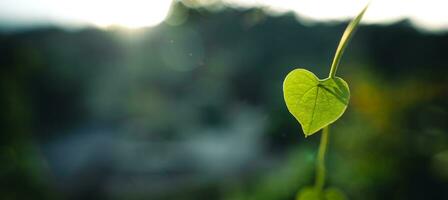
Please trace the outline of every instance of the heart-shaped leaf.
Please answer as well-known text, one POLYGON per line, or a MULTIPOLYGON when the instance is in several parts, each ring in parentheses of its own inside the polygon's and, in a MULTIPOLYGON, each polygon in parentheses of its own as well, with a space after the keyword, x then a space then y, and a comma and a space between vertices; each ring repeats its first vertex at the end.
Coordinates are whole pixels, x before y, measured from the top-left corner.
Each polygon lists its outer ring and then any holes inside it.
POLYGON ((286 76, 283 86, 284 98, 289 112, 298 120, 302 127, 305 136, 311 135, 335 121, 343 114, 347 107, 349 101, 350 95, 348 84, 342 79, 338 77, 320 80, 311 72, 304 69, 295 69, 286 76))

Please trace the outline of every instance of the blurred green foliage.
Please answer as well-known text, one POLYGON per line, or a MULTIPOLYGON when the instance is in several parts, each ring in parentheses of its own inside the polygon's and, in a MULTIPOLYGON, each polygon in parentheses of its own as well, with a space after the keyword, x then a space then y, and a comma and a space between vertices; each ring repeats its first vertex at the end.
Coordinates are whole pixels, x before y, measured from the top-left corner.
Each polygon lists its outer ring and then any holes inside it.
POLYGON ((301 190, 298 195, 297 200, 322 200, 320 199, 327 200, 345 200, 347 199, 344 194, 339 191, 338 189, 332 188, 327 189, 322 192, 316 191, 316 189, 312 187, 306 187, 301 190))
MULTIPOLYGON (((248 9, 195 7, 191 8, 179 3, 174 5, 170 18, 156 27, 133 31, 116 28, 106 30, 90 29, 68 31, 57 28, 42 28, 17 32, 1 32, 0 37, 1 92, 0 177, 0 195, 2 199, 253 199, 261 200, 294 199, 298 189, 312 182, 314 158, 318 137, 311 137, 305 143, 299 128, 284 106, 281 90, 283 77, 298 65, 307 66, 320 77, 326 76, 335 46, 347 23, 305 23, 292 13, 273 16, 259 8, 248 9), (114 159, 105 166, 106 170, 89 171, 85 168, 73 167, 81 171, 76 181, 62 179, 58 171, 60 162, 51 159, 46 147, 57 139, 77 134, 74 130, 99 126, 114 130, 120 140, 179 142, 204 136, 218 139, 201 153, 210 153, 213 162, 178 158, 173 171, 162 167, 157 173, 144 171, 146 159, 151 164, 164 164, 150 162, 151 156, 145 154, 139 159, 120 157, 122 151, 118 148, 111 152, 114 159), (238 162, 225 175, 209 178, 205 170, 226 166, 238 162), (222 152, 233 149, 237 152, 221 160, 215 147, 226 142, 222 152), (257 156, 237 162, 238 158, 257 148, 257 156), (139 181, 153 181, 157 184, 139 184, 139 181), (188 166, 197 166, 199 170, 190 172, 188 166), (176 177, 187 177, 178 183, 176 177)), ((351 199, 448 199, 448 155, 448 87, 447 70, 448 34, 422 32, 414 29, 407 20, 387 26, 371 25, 360 29, 346 53, 339 71, 351 85, 351 103, 344 118, 336 123, 332 131, 328 161, 328 183, 341 189, 351 199)), ((170 157, 168 149, 185 150, 180 146, 172 145, 154 152, 154 156, 170 157)), ((208 140, 196 140, 194 147, 206 144, 208 140)), ((73 159, 81 152, 61 156, 73 159)))

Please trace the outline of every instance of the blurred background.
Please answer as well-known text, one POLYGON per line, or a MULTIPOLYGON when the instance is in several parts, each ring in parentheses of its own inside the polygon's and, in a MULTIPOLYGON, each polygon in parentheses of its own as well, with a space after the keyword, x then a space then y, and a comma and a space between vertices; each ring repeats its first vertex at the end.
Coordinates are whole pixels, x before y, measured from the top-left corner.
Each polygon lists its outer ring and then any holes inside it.
MULTIPOLYGON (((298 67, 312 71, 322 78, 327 76, 334 52, 349 19, 357 14, 367 1, 350 0, 332 1, 251 1, 247 0, 121 1, 103 1, 3 0, 0 4, 0 125, 0 199, 114 199, 189 200, 208 199, 231 200, 280 200, 293 199, 300 188, 314 183, 314 164, 320 133, 305 139, 298 122, 288 113, 283 100, 282 81, 288 72, 298 67)), ((339 188, 351 199, 448 199, 448 15, 444 1, 379 1, 373 1, 362 25, 346 50, 338 72, 351 86, 351 100, 345 115, 332 126, 327 163, 327 185, 339 188)))

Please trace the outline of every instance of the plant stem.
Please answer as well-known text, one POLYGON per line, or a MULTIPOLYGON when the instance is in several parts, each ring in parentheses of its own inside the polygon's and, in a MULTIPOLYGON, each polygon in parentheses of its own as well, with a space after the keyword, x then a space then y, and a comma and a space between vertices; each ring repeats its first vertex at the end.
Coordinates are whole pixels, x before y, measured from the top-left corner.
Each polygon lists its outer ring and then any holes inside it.
POLYGON ((329 75, 329 78, 334 78, 336 74, 338 66, 344 50, 346 49, 344 48, 343 47, 341 52, 339 49, 340 48, 342 47, 338 47, 338 50, 336 53, 332 63, 329 75))
POLYGON ((362 18, 368 7, 368 4, 358 15, 358 16, 349 23, 342 36, 339 44, 336 51, 331 67, 329 75, 329 78, 334 78, 342 56, 350 40, 354 34, 362 18))
POLYGON ((329 126, 327 126, 323 128, 322 132, 321 139, 317 156, 316 167, 316 172, 315 189, 319 191, 323 189, 325 182, 325 155, 327 147, 328 141, 329 130, 329 126))

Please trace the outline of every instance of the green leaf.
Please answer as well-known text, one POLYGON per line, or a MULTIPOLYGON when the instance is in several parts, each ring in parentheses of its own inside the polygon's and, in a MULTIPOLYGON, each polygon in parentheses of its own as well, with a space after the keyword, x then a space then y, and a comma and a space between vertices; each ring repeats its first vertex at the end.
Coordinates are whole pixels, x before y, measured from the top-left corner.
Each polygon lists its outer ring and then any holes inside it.
POLYGON ((313 187, 307 187, 300 190, 300 192, 298 194, 296 199, 299 200, 321 200, 323 199, 323 195, 317 190, 313 187))
POLYGON ((335 76, 342 55, 350 39, 353 35, 368 7, 367 5, 348 25, 340 41, 331 67, 328 79, 319 80, 313 73, 303 69, 296 69, 289 73, 285 79, 283 87, 285 101, 288 109, 299 122, 302 126, 303 131, 306 137, 313 134, 321 129, 337 120, 344 112, 348 104, 350 95, 348 84, 342 79, 335 76))
POLYGON ((346 200, 348 199, 345 194, 341 191, 335 188, 330 188, 325 190, 325 194, 326 200, 346 200))
POLYGON ((296 199, 299 200, 347 200, 347 199, 346 195, 339 190, 335 188, 330 188, 323 191, 324 192, 315 189, 314 187, 306 187, 299 192, 296 199))
POLYGON ((320 80, 311 72, 304 69, 295 69, 286 76, 283 86, 284 98, 289 112, 298 120, 302 127, 305 136, 312 135, 321 129, 337 120, 342 115, 346 109, 349 101, 350 95, 348 84, 342 79, 338 77, 320 80))

